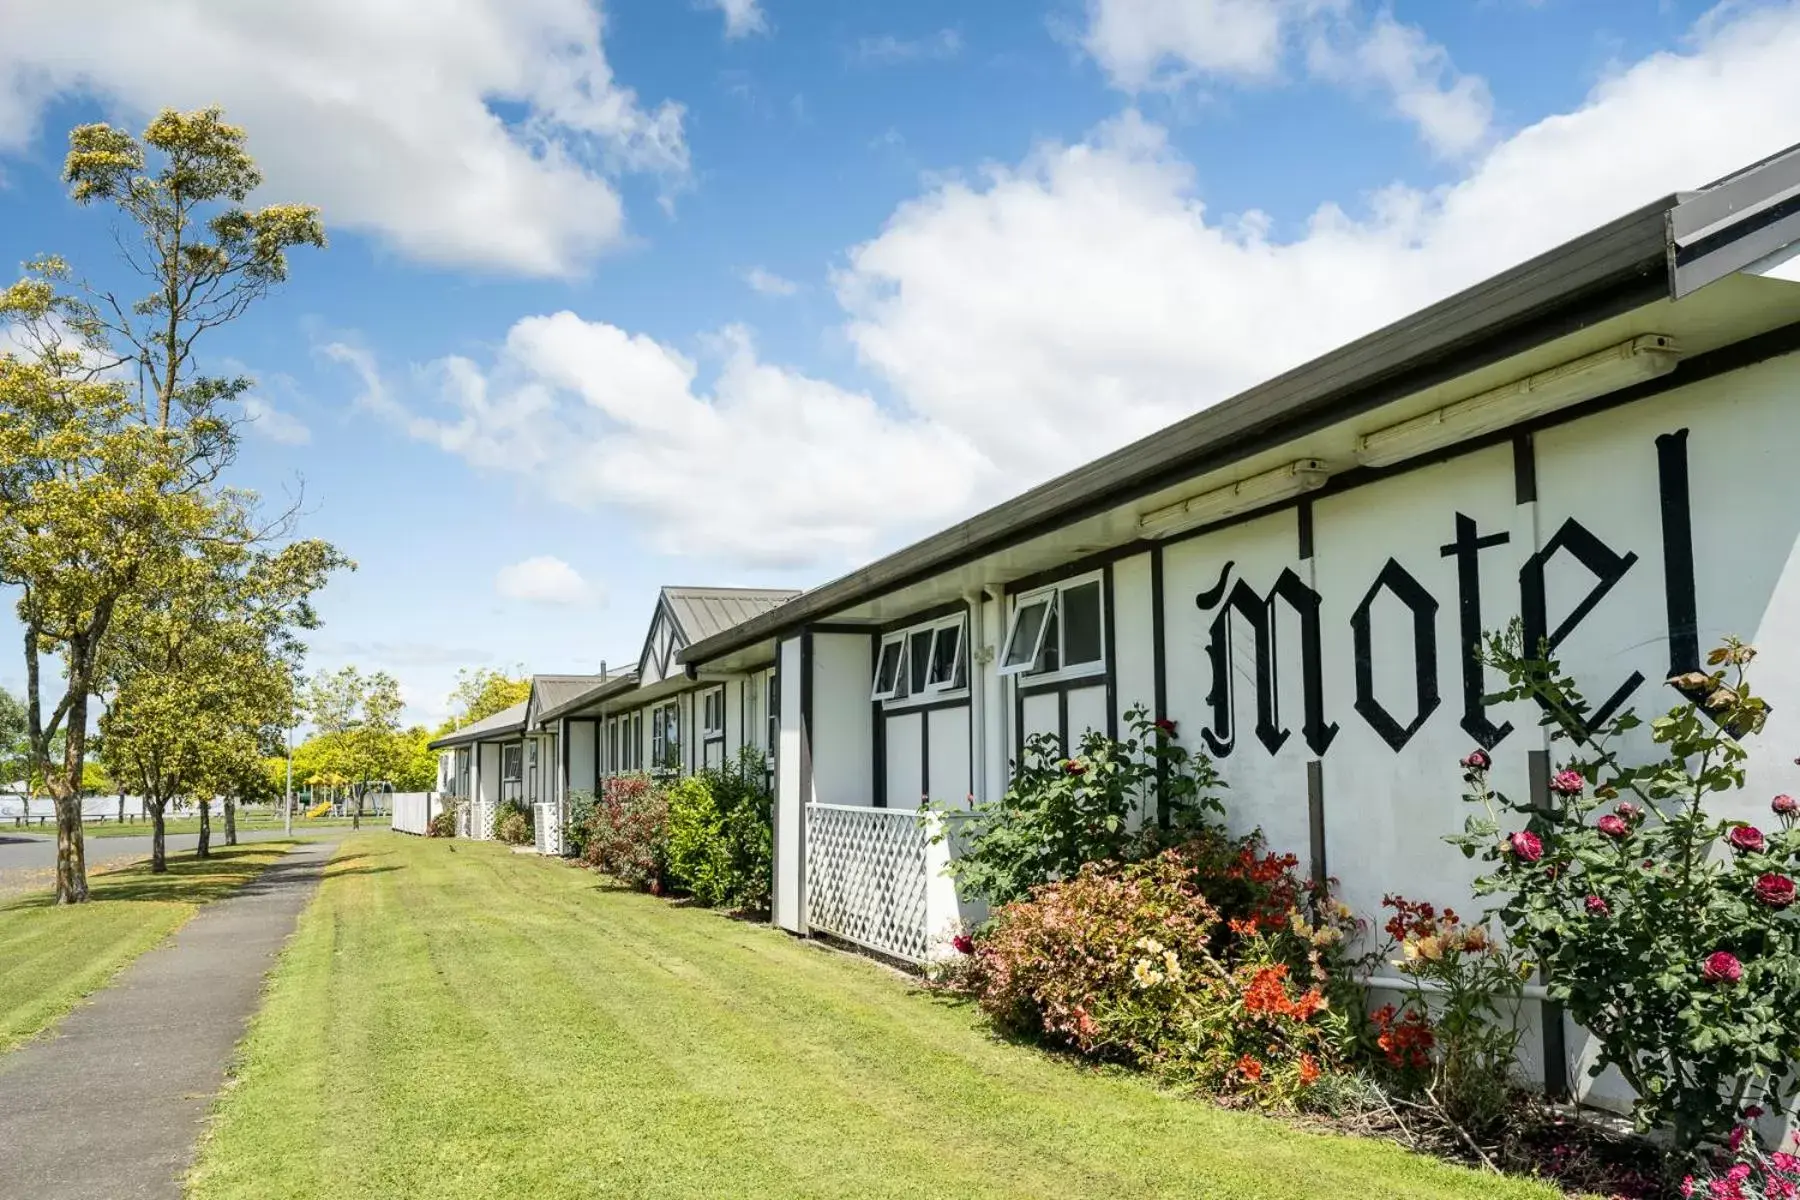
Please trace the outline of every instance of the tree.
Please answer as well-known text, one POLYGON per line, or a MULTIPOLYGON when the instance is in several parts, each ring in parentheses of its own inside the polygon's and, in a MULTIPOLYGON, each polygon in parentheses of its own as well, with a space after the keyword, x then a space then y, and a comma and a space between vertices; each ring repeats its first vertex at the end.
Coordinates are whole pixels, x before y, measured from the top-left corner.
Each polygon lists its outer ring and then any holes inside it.
POLYGON ((0 689, 0 785, 24 785, 29 777, 29 759, 26 738, 26 719, 24 705, 10 692, 0 689))
POLYGON ((330 744, 334 771, 350 781, 354 802, 353 827, 359 828, 364 799, 372 783, 393 780, 405 766, 409 749, 398 725, 403 706, 397 681, 383 670, 364 676, 355 666, 346 666, 339 671, 314 677, 309 688, 307 708, 320 737, 330 744))
POLYGON ((22 283, 0 294, 0 318, 23 330, 26 351, 0 356, 0 581, 20 588, 18 614, 25 629, 27 733, 32 760, 43 768, 58 814, 57 900, 64 904, 87 899, 79 795, 85 757, 89 697, 115 612, 156 568, 207 537, 219 500, 211 488, 235 453, 236 438, 223 410, 249 387, 249 380, 202 375, 194 363, 200 336, 233 321, 286 277, 289 248, 325 245, 317 209, 301 205, 244 206, 262 179, 237 130, 214 108, 186 114, 166 110, 148 124, 141 139, 101 123, 72 130, 64 177, 77 204, 109 203, 128 219, 116 237, 125 266, 151 285, 135 300, 85 283, 67 293, 68 270, 58 259, 39 260, 22 283), (48 653, 62 658, 63 693, 44 715, 39 658, 48 653), (65 739, 59 763, 50 761, 50 741, 60 729, 65 739), (136 382, 127 386, 111 373, 128 364, 136 382))
POLYGON ((516 676, 491 668, 481 668, 474 671, 460 670, 457 676, 457 684, 448 698, 455 714, 450 722, 440 730, 441 734, 493 715, 528 699, 530 691, 530 679, 521 665, 516 676))
MULTIPOLYGON (((109 700, 101 721, 104 755, 113 772, 138 787, 152 824, 152 871, 165 870, 164 815, 170 800, 188 795, 202 802, 199 858, 210 853, 210 799, 217 794, 235 798, 293 712, 294 670, 302 651, 297 632, 319 625, 310 599, 334 570, 350 565, 330 544, 300 540, 274 552, 250 549, 241 540, 223 536, 180 562, 144 596, 127 601, 103 660, 109 700)), ((236 836, 228 815, 228 840, 236 836)))

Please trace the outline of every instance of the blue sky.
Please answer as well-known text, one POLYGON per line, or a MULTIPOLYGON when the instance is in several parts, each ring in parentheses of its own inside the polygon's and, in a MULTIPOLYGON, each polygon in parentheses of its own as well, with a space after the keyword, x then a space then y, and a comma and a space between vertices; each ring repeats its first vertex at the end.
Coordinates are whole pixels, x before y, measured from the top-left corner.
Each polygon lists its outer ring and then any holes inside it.
MULTIPOLYGON (((325 0, 299 15, 275 0, 167 0, 152 17, 131 0, 14 0, 0 11, 0 262, 55 250, 98 279, 113 273, 106 214, 69 205, 56 178, 69 125, 216 102, 246 128, 270 178, 259 200, 321 203, 332 247, 295 256, 292 283, 207 350, 261 380, 237 479, 275 498, 304 484, 305 533, 334 540, 362 565, 326 593, 312 662, 393 670, 419 719, 436 719, 458 666, 577 671, 633 659, 660 583, 810 586, 1680 186, 1694 186, 1800 138, 1800 5, 1633 0, 1482 0, 1453 4, 1327 0, 1133 0, 880 4, 842 0, 483 0, 384 7, 325 0)), ((0 685, 18 687, 20 665, 0 657, 0 685)))

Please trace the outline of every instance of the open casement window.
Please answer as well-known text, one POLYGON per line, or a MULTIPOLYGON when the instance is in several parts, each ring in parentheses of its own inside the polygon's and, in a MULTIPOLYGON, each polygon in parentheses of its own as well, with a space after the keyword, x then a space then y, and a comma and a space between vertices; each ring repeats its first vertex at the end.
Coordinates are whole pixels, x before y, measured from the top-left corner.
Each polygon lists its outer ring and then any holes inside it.
POLYGON ((872 700, 892 703, 921 698, 967 687, 963 640, 964 616, 924 624, 890 635, 884 639, 877 659, 872 700))
POLYGON ((1086 674, 1101 671, 1105 666, 1102 580, 1091 576, 1069 581, 1021 597, 1016 603, 1000 666, 1000 674, 1030 677, 1057 673, 1086 674))

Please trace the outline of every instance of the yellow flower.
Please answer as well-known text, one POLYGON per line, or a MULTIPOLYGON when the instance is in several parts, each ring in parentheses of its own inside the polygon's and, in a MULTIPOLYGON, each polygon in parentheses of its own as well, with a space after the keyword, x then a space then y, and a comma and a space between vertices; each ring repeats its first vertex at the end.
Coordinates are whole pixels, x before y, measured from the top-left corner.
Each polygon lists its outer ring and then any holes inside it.
POLYGON ((1167 976, 1171 979, 1180 978, 1181 970, 1177 953, 1173 950, 1165 950, 1162 956, 1167 976))
POLYGON ((1436 961, 1442 958, 1443 952, 1443 947, 1439 938, 1434 935, 1428 935, 1418 940, 1416 950, 1416 955, 1430 961, 1436 961))

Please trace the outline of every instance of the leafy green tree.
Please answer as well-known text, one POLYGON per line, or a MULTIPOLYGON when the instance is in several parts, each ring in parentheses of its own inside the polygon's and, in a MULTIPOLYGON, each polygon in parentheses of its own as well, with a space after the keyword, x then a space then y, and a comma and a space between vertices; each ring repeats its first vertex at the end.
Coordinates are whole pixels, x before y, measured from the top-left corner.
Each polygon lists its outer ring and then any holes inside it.
POLYGON ((405 766, 408 748, 399 723, 403 705, 397 680, 382 670, 365 675, 352 665, 334 672, 313 677, 308 690, 307 709, 316 729, 329 741, 332 770, 350 781, 354 802, 353 827, 359 828, 365 797, 374 783, 393 780, 405 766))
POLYGON ((164 815, 171 800, 185 796, 201 801, 200 858, 210 852, 210 800, 216 795, 233 796, 285 726, 293 709, 293 672, 302 650, 297 633, 319 625, 310 600, 334 571, 350 564, 331 545, 317 541, 297 541, 276 552, 255 551, 233 537, 220 537, 180 563, 142 596, 126 601, 104 656, 108 703, 101 721, 105 761, 119 778, 130 780, 143 798, 152 823, 152 871, 164 870, 164 815))
POLYGON ((21 331, 25 350, 0 356, 0 582, 19 589, 18 616, 25 630, 27 739, 58 812, 57 902, 87 899, 79 794, 86 754, 89 701, 115 615, 166 565, 217 533, 221 507, 232 507, 215 485, 235 455, 236 439, 226 408, 250 387, 248 379, 205 376, 195 366, 201 335, 232 322, 286 278, 289 248, 325 245, 317 210, 301 205, 244 206, 261 179, 240 129, 225 124, 217 108, 190 113, 164 111, 148 124, 141 139, 102 123, 72 130, 64 177, 77 204, 108 203, 127 219, 115 236, 125 268, 146 280, 149 290, 134 298, 84 282, 70 289, 68 267, 52 257, 33 263, 25 280, 0 294, 0 320, 21 331), (61 657, 63 692, 45 710, 40 659, 61 657), (51 761, 51 741, 63 734, 62 755, 51 761))
POLYGON ((473 671, 462 670, 458 672, 456 685, 449 697, 454 714, 450 721, 438 731, 438 736, 500 712, 528 699, 530 692, 530 678, 521 665, 513 675, 493 668, 480 668, 473 671))

